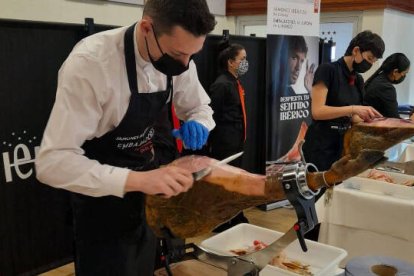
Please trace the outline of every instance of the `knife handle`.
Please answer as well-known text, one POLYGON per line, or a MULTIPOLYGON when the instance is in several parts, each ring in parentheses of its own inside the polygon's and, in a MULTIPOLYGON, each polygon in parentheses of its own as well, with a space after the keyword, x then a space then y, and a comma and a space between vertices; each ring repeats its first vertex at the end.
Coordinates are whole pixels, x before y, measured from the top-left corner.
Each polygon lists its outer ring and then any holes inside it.
POLYGON ((204 177, 208 175, 212 170, 212 166, 210 166, 208 167, 203 169, 196 172, 193 172, 192 174, 194 181, 196 181, 200 180, 204 177))
MULTIPOLYGON (((205 176, 209 174, 211 172, 211 168, 209 167, 204 169, 203 169, 199 171, 195 172, 192 173, 193 179, 195 181, 197 181, 201 179, 205 176)), ((166 195, 162 193, 158 193, 154 195, 157 196, 164 196, 166 195)))

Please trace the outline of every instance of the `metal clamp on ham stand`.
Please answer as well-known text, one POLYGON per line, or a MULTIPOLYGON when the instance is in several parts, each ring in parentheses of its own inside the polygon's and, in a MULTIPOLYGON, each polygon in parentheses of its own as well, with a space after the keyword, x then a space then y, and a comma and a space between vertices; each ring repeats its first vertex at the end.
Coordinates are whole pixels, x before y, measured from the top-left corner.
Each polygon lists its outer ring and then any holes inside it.
POLYGON ((309 189, 306 179, 306 174, 309 168, 313 168, 317 172, 317 168, 312 164, 306 164, 302 162, 298 162, 298 163, 286 165, 282 175, 282 184, 287 198, 294 208, 296 212, 298 219, 297 223, 293 227, 297 234, 302 250, 306 253, 307 249, 304 237, 306 233, 313 229, 318 222, 318 220, 315 208, 315 197, 319 192, 316 193, 309 189))
POLYGON ((299 240, 302 250, 306 252, 307 248, 304 237, 304 234, 313 229, 318 222, 315 207, 315 201, 314 196, 318 193, 315 193, 308 188, 306 177, 307 172, 311 167, 315 172, 318 169, 312 164, 306 164, 302 162, 287 164, 283 167, 283 172, 278 172, 278 176, 288 199, 295 209, 298 217, 298 222, 287 232, 275 241, 262 250, 240 256, 225 256, 217 254, 199 246, 192 244, 193 251, 191 254, 200 261, 223 269, 227 271, 227 275, 232 276, 246 275, 251 276, 259 275, 259 271, 263 269, 272 259, 278 255, 290 244, 297 239, 299 240))
POLYGON ((297 238, 303 251, 307 251, 304 235, 315 227, 318 222, 315 207, 315 197, 319 192, 316 193, 309 189, 306 179, 306 174, 310 168, 317 172, 317 168, 312 164, 306 164, 302 162, 287 164, 283 167, 283 172, 279 174, 280 179, 287 198, 295 209, 299 221, 288 231, 278 239, 264 249, 250 254, 233 258, 228 264, 228 275, 258 275, 258 272, 266 266, 272 259, 278 255, 297 238), (253 263, 255 267, 252 267, 253 263))
POLYGON ((172 275, 170 268, 170 263, 181 261, 184 257, 186 253, 186 248, 185 241, 182 239, 174 237, 174 235, 165 227, 161 229, 163 233, 164 238, 158 240, 159 242, 159 254, 160 260, 158 260, 165 269, 168 275, 172 275))

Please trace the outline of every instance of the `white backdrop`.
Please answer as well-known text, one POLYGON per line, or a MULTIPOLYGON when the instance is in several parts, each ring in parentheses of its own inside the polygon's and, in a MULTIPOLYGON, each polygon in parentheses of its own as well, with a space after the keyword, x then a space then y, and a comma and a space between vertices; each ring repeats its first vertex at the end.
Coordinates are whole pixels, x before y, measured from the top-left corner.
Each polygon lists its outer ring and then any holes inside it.
MULTIPOLYGON (((207 0, 207 2, 209 6, 211 12, 216 15, 225 15, 226 9, 226 1, 224 0, 207 0)), ((142 5, 144 4, 144 0, 110 0, 108 1, 123 3, 131 4, 142 5)))

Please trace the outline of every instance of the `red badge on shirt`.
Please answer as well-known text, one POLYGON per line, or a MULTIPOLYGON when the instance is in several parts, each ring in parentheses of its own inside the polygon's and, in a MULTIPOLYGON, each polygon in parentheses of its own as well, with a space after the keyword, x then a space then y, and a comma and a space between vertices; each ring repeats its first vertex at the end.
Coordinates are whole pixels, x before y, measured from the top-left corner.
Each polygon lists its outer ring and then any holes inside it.
POLYGON ((348 83, 353 86, 354 84, 355 86, 356 75, 350 75, 348 78, 348 83))

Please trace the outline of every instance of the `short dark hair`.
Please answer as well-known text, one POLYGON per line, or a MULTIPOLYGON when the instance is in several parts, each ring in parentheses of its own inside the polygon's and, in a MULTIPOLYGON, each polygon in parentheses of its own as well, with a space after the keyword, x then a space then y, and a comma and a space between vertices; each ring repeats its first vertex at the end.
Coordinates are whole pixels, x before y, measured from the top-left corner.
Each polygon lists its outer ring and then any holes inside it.
POLYGON ((165 33, 169 34, 174 26, 179 26, 197 37, 210 33, 214 28, 216 24, 215 17, 210 12, 207 4, 205 0, 147 0, 144 6, 143 14, 152 18, 155 29, 158 35, 165 33))
POLYGON ((382 58, 385 48, 385 44, 381 37, 375 33, 372 32, 368 30, 366 30, 356 35, 351 41, 346 51, 345 56, 349 56, 352 55, 352 51, 357 45, 360 49, 361 53, 365 51, 371 51, 373 55, 377 58, 382 58))
POLYGON ((289 55, 295 52, 299 52, 307 54, 308 50, 308 48, 305 40, 303 36, 287 36, 287 40, 289 52, 289 55))
POLYGON ((219 48, 220 52, 218 56, 218 63, 219 71, 222 72, 228 71, 228 60, 233 59, 233 61, 236 57, 240 52, 240 51, 246 49, 242 45, 234 43, 235 44, 229 44, 229 42, 228 41, 224 41, 220 43, 219 44, 219 48))

